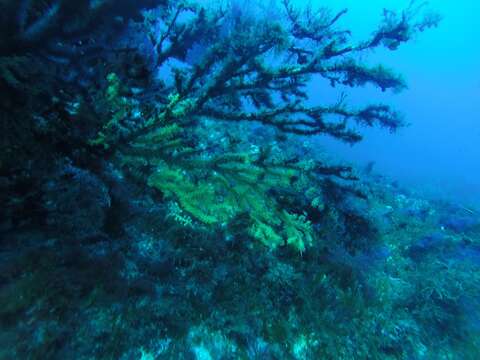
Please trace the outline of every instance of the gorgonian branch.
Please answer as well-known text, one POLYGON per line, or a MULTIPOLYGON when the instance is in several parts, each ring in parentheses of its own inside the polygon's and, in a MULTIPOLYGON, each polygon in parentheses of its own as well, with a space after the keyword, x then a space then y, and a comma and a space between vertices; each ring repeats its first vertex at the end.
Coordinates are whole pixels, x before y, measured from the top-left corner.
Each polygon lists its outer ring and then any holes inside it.
MULTIPOLYGON (((401 14, 385 10, 383 22, 369 40, 354 44, 350 43, 350 31, 339 29, 338 24, 346 13, 346 9, 334 14, 324 9, 315 10, 311 8, 301 11, 294 9, 289 0, 283 0, 283 16, 271 17, 245 13, 229 13, 226 9, 179 5, 168 9, 166 15, 158 18, 161 30, 154 41, 154 47, 158 55, 157 65, 162 67, 162 73, 170 73, 172 80, 163 93, 169 98, 163 100, 158 108, 157 120, 151 120, 139 131, 143 134, 163 121, 178 122, 193 127, 196 119, 203 117, 221 120, 255 122, 274 127, 284 132, 302 135, 327 134, 348 143, 356 143, 362 139, 358 127, 351 124, 384 127, 393 132, 403 124, 402 116, 387 105, 380 104, 368 105, 358 109, 352 109, 342 102, 332 106, 320 104, 306 104, 310 97, 306 89, 312 79, 325 79, 331 86, 360 87, 370 84, 382 90, 402 91, 407 86, 402 77, 382 65, 370 66, 359 60, 357 55, 369 50, 384 46, 394 50, 402 43, 411 39, 414 34, 436 25, 439 17, 422 15, 426 7, 413 1, 401 14)), ((152 28, 152 24, 147 22, 148 29, 152 28)))
POLYGON ((228 109, 223 111, 217 107, 207 107, 198 114, 211 118, 222 120, 241 122, 256 122, 275 127, 284 132, 302 135, 309 135, 326 134, 348 143, 356 143, 362 139, 361 135, 355 130, 348 126, 348 121, 352 120, 361 125, 371 126, 378 125, 392 131, 396 130, 403 125, 403 120, 401 115, 393 110, 388 105, 370 105, 359 110, 349 110, 343 104, 339 104, 329 107, 305 107, 299 103, 287 105, 283 107, 270 110, 265 110, 249 112, 235 112, 228 109), (336 119, 332 121, 332 117, 336 119))

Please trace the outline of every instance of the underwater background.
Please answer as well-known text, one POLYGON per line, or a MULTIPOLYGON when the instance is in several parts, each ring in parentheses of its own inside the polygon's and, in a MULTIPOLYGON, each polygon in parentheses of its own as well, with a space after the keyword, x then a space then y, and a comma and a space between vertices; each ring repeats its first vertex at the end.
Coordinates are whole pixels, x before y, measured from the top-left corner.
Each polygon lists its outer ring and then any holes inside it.
MULTIPOLYGON (((474 44, 480 35, 475 15, 480 9, 480 4, 475 1, 430 1, 431 6, 444 16, 441 25, 434 31, 425 34, 398 51, 394 57, 389 58, 388 54, 380 52, 374 55, 373 59, 384 62, 402 72, 408 80, 409 90, 394 96, 387 95, 388 101, 398 106, 407 116, 410 127, 393 137, 386 137, 383 133, 374 131, 366 137, 364 141, 353 149, 343 147, 336 142, 329 142, 328 146, 346 158, 361 163, 376 162, 377 169, 382 173, 425 192, 426 197, 431 195, 478 205, 480 198, 480 171, 478 146, 480 135, 478 128, 479 112, 480 75, 477 64, 480 60, 480 50, 474 44)), ((353 1, 328 1, 321 3, 334 8, 348 7, 350 11, 348 20, 356 34, 367 35, 376 21, 375 16, 367 15, 380 13, 384 7, 403 7, 406 2, 388 3, 384 1, 370 1, 366 4, 353 1)), ((362 90, 358 94, 358 102, 378 94, 362 90)))
POLYGON ((296 0, 0 0, 0 355, 0 359, 205 359, 404 359, 413 360, 480 359, 480 185, 479 140, 480 80, 477 18, 480 4, 474 1, 388 1, 320 0, 307 3, 296 0))

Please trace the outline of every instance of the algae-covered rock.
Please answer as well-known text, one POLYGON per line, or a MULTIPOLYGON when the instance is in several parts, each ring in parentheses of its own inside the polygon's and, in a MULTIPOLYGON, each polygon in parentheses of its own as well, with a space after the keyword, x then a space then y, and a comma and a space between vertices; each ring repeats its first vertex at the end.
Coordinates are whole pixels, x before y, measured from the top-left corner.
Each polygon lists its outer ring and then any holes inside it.
POLYGON ((70 165, 66 165, 59 170, 55 177, 45 183, 43 187, 43 205, 46 212, 46 221, 49 228, 54 232, 75 239, 83 239, 102 234, 107 212, 111 201, 107 186, 95 175, 88 171, 70 165))

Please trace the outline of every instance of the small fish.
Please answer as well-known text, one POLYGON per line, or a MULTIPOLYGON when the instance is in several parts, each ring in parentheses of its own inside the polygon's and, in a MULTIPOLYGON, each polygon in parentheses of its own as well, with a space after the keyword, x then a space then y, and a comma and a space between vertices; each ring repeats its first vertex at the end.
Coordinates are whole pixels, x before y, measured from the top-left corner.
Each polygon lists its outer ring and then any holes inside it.
POLYGON ((477 215, 478 213, 478 212, 472 209, 465 206, 460 205, 460 208, 467 212, 468 213, 473 215, 477 215))

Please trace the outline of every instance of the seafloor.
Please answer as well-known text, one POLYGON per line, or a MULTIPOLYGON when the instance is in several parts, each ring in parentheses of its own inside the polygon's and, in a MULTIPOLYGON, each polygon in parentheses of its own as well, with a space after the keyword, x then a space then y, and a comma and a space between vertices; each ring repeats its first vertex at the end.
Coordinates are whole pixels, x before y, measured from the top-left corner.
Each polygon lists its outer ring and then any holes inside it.
MULTIPOLYGON (((356 241, 350 252, 331 246, 317 246, 301 255, 285 248, 271 253, 251 242, 221 239, 210 233, 187 228, 169 227, 164 220, 164 212, 147 196, 140 197, 134 207, 122 214, 120 223, 111 224, 118 236, 115 240, 98 238, 87 244, 66 244, 65 240, 29 229, 6 232, 1 243, 0 300, 0 359, 382 359, 477 359, 479 346, 480 227, 477 214, 474 210, 450 203, 426 200, 379 177, 369 176, 362 181, 363 190, 369 193, 369 201, 350 198, 343 211, 349 214, 351 227, 356 221, 356 241), (358 242, 360 232, 364 235, 364 245, 358 242)), ((349 236, 338 214, 332 212, 324 223, 330 225, 322 230, 326 244, 344 243, 349 236)))

